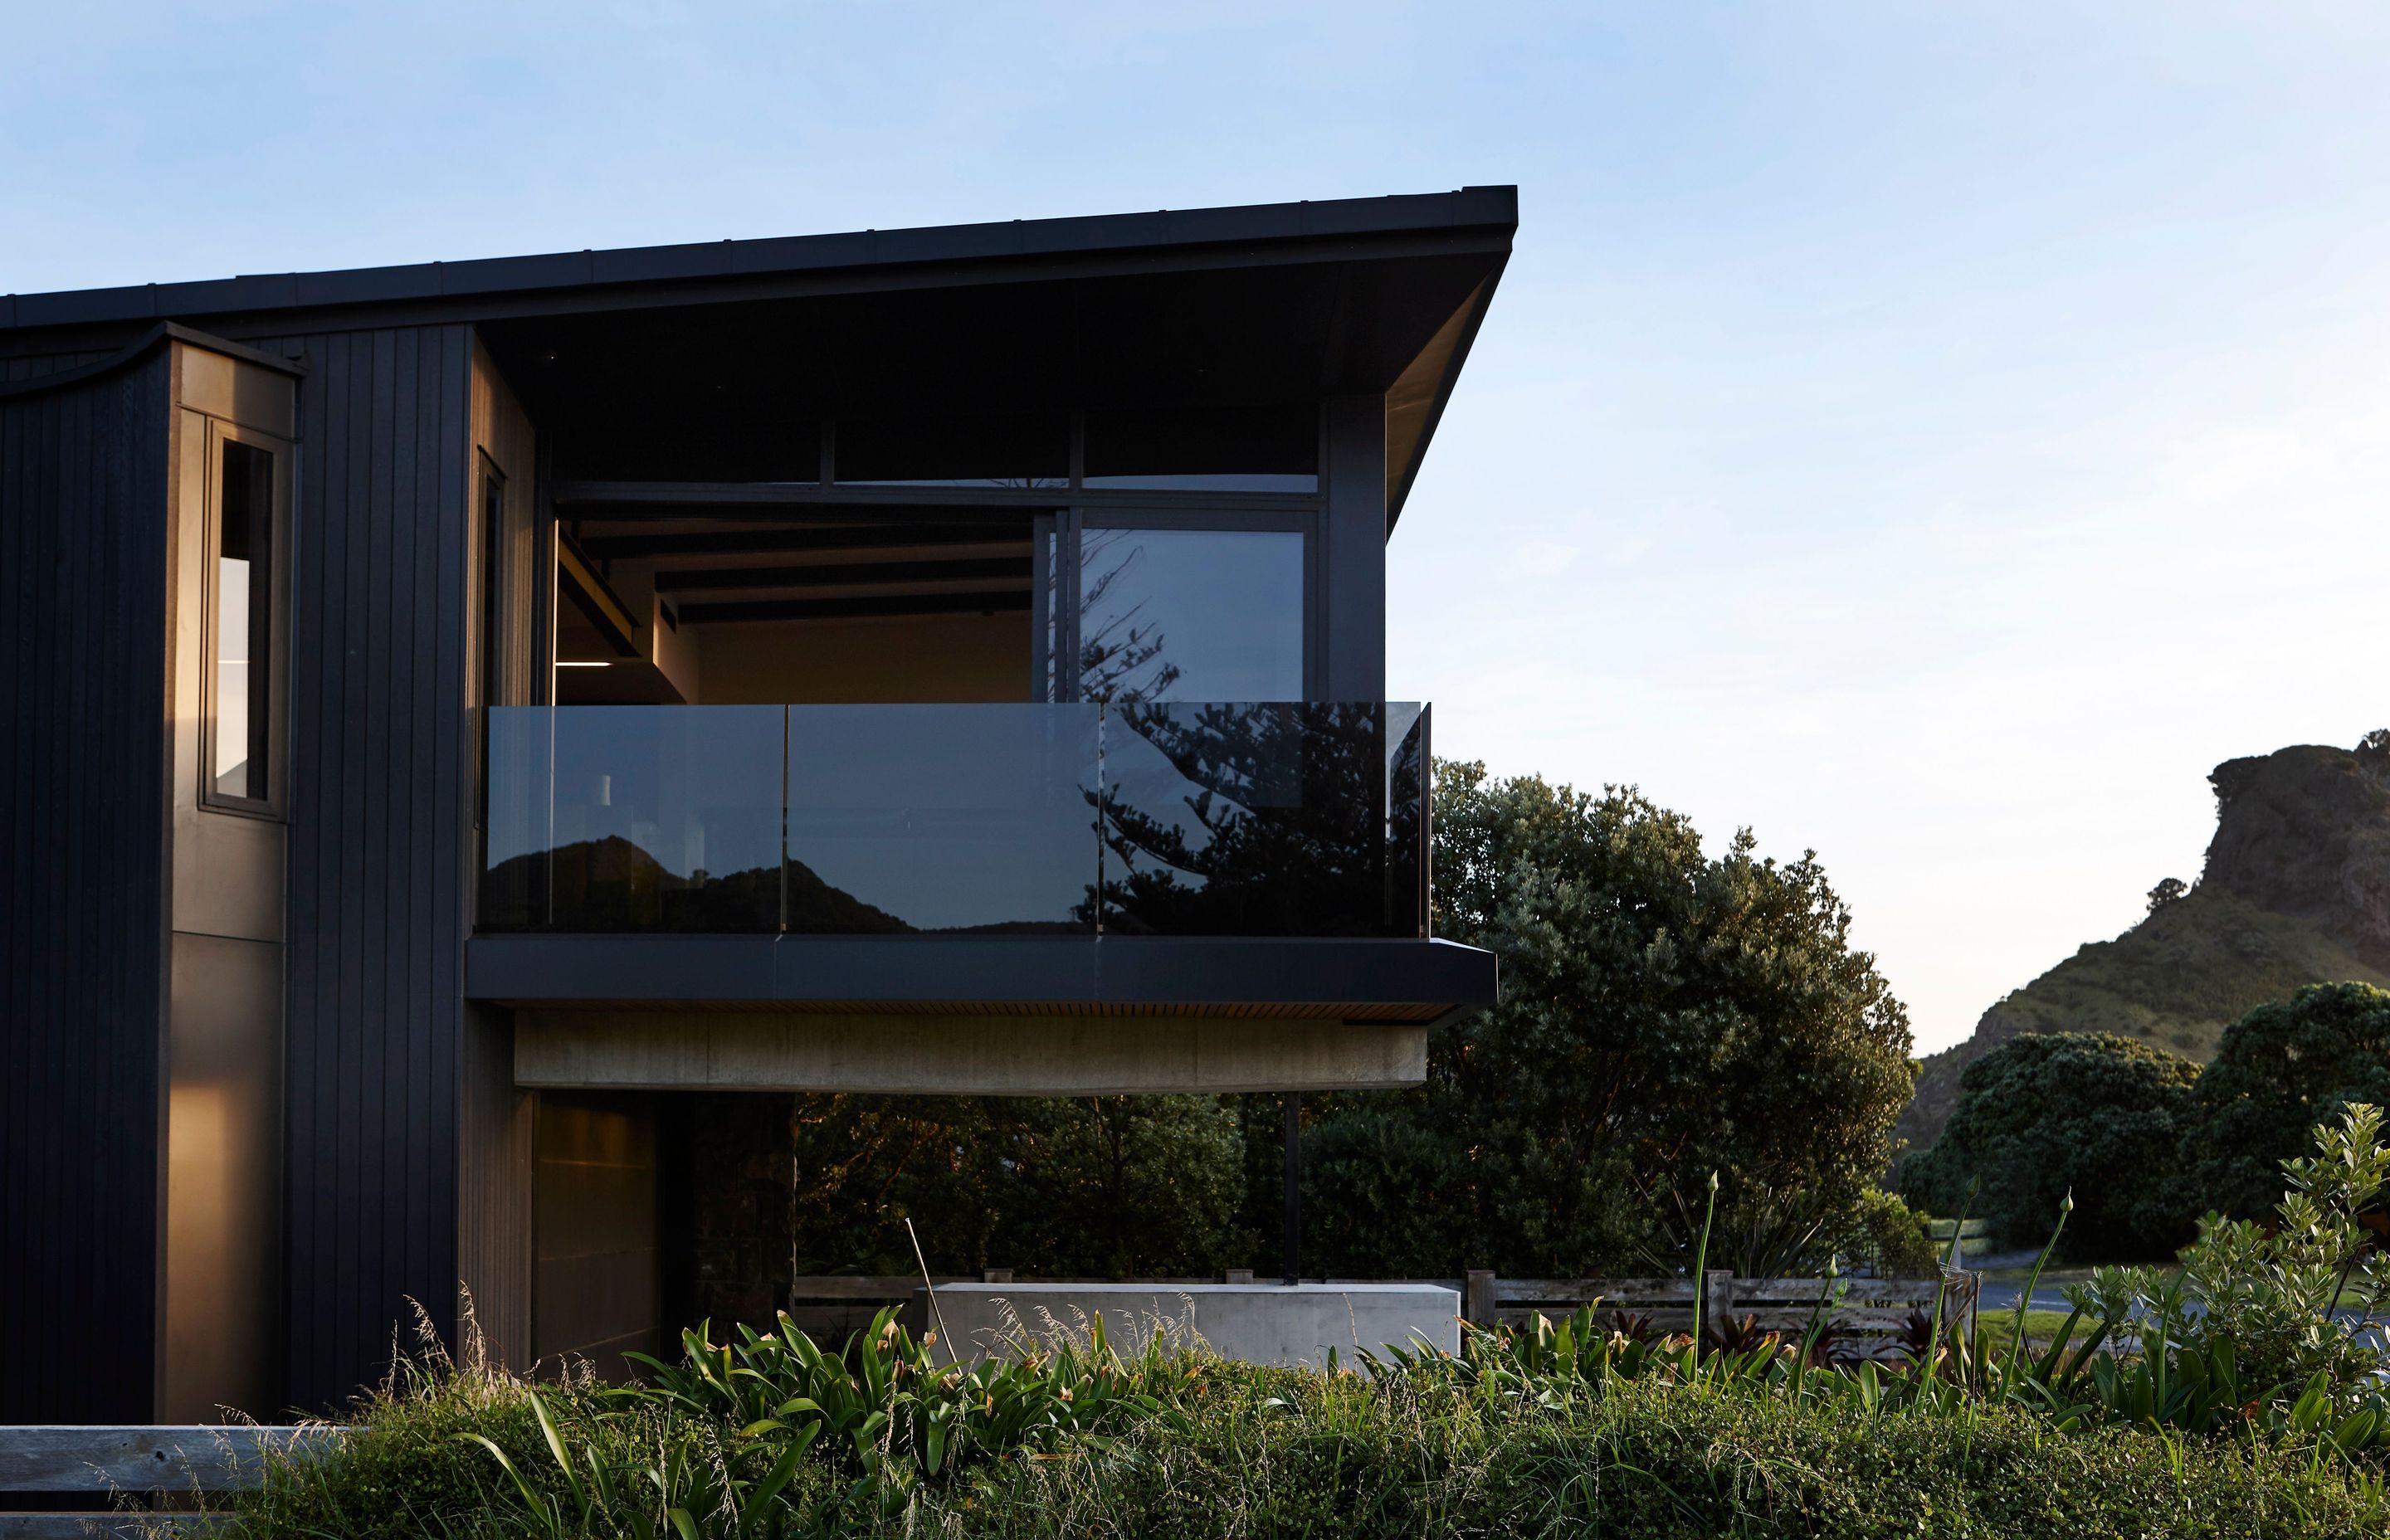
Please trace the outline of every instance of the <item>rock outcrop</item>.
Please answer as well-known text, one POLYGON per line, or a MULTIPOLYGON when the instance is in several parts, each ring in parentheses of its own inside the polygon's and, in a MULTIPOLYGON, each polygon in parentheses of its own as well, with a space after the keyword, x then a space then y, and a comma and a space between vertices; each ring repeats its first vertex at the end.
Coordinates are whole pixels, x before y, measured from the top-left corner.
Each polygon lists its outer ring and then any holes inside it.
POLYGON ((2218 800, 2218 821, 2199 882, 2113 941, 2094 943, 1987 1009, 1969 1040, 1924 1060, 1915 1098, 1895 1133, 1918 1149, 1939 1136, 1964 1067, 2005 1040, 2026 1032, 2112 1032, 2134 1035, 2204 1061, 2226 1027, 2255 1006, 2312 982, 2352 980, 2390 986, 2390 752, 2301 745, 2219 764, 2209 776, 2218 800))

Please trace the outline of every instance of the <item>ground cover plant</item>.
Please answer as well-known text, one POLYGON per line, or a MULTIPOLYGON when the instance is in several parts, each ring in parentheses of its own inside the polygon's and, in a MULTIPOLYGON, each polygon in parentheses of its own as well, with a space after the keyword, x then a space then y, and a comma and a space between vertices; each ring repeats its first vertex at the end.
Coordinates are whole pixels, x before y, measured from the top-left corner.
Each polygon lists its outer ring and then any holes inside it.
POLYGON ((1971 1332, 1938 1305, 1889 1354, 1835 1339, 1823 1305, 1798 1335, 1699 1319, 1681 1336, 1599 1306, 1517 1328, 1467 1331, 1461 1354, 1390 1352, 1303 1371, 1233 1365, 1161 1338, 1124 1354, 1097 1328, 1061 1348, 971 1364, 885 1316, 833 1353, 788 1327, 716 1341, 700 1327, 639 1383, 528 1382, 471 1362, 412 1361, 363 1406, 339 1455, 277 1465, 216 1534, 656 1537, 1263 1535, 2380 1535, 2390 1529, 2390 1394, 2383 1353, 2329 1310, 2352 1290, 2369 1312, 2390 1304, 2390 1272, 2354 1220, 2390 1180, 2381 1112, 2358 1106, 2319 1131, 2269 1227, 2213 1219, 2176 1272, 2108 1268, 2070 1290, 2072 1309, 2047 1331, 1971 1332))

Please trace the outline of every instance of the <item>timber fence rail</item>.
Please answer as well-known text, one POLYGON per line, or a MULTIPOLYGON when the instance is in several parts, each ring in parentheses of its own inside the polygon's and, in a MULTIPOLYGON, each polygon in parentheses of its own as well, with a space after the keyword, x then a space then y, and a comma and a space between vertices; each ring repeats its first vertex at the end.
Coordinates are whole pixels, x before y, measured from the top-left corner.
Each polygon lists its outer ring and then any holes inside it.
MULTIPOLYGON (((1705 1326, 1753 1315, 1760 1329, 1797 1337, 1820 1315, 1845 1337, 1891 1338, 1907 1329, 1912 1312, 1932 1315, 1939 1302, 1944 1324, 1952 1329, 1972 1328, 1981 1275, 1955 1271, 1939 1277, 1903 1279, 1797 1277, 1754 1279, 1715 1269, 1705 1276, 1702 1313, 1705 1326)), ((1690 1330, 1696 1286, 1691 1278, 1510 1279, 1487 1270, 1472 1270, 1463 1282, 1464 1318, 1476 1326, 1523 1325, 1536 1315, 1558 1316, 1588 1305, 1650 1317, 1653 1326, 1664 1331, 1690 1330)))
POLYGON ((339 1430, 323 1426, 187 1425, 34 1425, 0 1427, 0 1540, 62 1540, 84 1536, 131 1536, 150 1534, 161 1521, 180 1513, 186 1520, 198 1497, 255 1487, 275 1453, 299 1453, 341 1436, 339 1430))

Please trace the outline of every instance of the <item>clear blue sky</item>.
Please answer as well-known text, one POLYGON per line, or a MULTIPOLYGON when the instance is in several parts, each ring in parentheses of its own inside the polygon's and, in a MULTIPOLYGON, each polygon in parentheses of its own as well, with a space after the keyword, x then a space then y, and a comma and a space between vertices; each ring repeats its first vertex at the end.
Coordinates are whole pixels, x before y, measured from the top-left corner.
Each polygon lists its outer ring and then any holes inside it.
POLYGON ((2389 725, 2390 7, 2375 4, 1369 6, 414 4, 12 5, 0 38, 0 290, 43 289, 601 246, 1518 183, 1519 250, 1392 550, 1394 688, 1435 700, 1441 751, 1581 783, 1634 782, 1720 837, 1747 823, 1770 853, 1818 848, 1931 1047, 1956 1039, 1999 994, 2134 918, 2156 879, 2194 876, 2211 819, 2204 772, 2221 758, 2389 725))

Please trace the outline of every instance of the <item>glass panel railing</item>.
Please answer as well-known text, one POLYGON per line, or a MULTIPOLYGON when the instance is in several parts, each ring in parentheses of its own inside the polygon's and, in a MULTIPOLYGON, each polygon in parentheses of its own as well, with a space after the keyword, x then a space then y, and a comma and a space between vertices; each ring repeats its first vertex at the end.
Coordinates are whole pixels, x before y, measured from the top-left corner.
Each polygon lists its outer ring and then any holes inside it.
POLYGON ((549 910, 550 800, 553 712, 545 707, 490 708, 482 713, 484 815, 477 927, 485 930, 522 930, 545 928, 549 910))
POLYGON ((1095 820, 1099 708, 1095 704, 799 705, 789 708, 787 927, 792 932, 896 933, 922 931, 1093 933, 1096 870, 1095 820))
POLYGON ((491 711, 492 767, 482 927, 506 929, 498 917, 510 913, 527 928, 595 932, 634 931, 766 932, 779 929, 784 709, 779 707, 575 706, 491 711), (545 866, 545 913, 535 899, 545 866))
POLYGON ((1165 703, 1108 705, 1103 723, 1103 926, 1108 932, 1178 936, 1377 936, 1419 934, 1420 832, 1423 813, 1389 816, 1397 785, 1414 808, 1424 750, 1419 708, 1374 703, 1165 703))
POLYGON ((1385 763, 1386 934, 1424 937, 1431 933, 1430 849, 1433 770, 1430 708, 1422 702, 1385 702, 1387 756, 1385 763))
POLYGON ((1430 753, 1426 708, 1407 703, 1173 703, 498 708, 485 712, 484 844, 478 922, 482 930, 878 933, 941 932, 1335 937, 1426 935, 1430 753))

